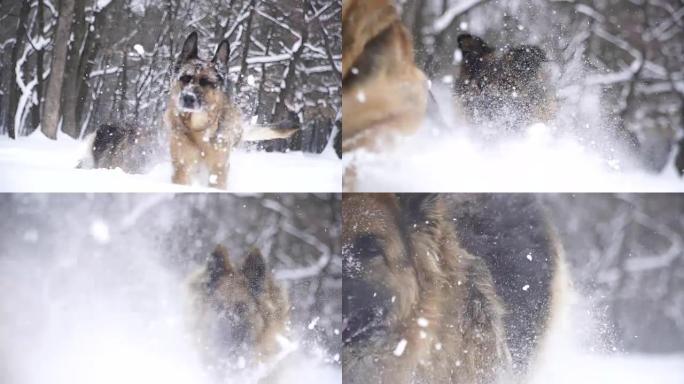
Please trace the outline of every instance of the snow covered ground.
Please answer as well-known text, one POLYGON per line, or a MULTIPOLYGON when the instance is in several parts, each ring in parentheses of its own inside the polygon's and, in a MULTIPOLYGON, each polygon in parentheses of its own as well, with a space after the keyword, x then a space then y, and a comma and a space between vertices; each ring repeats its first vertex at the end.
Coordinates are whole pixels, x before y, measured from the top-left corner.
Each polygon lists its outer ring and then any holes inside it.
POLYGON ((563 384, 644 384, 648 383, 659 384, 680 384, 684 382, 684 355, 616 355, 612 356, 577 353, 573 354, 565 354, 567 358, 557 361, 554 367, 545 367, 532 384, 544 384, 548 383, 563 384))
POLYGON ((647 383, 660 384, 671 384, 684 383, 684 353, 666 355, 650 354, 629 354, 621 351, 614 345, 618 342, 612 332, 613 326, 598 319, 600 311, 591 304, 590 300, 584 296, 568 290, 562 299, 562 303, 558 308, 550 326, 551 332, 545 336, 542 346, 542 350, 529 384, 643 384, 647 383))
POLYGON ((575 91, 562 93, 556 118, 547 125, 539 123, 528 126, 516 135, 506 133, 506 122, 494 123, 488 128, 468 126, 452 100, 450 86, 435 80, 432 89, 440 112, 434 112, 416 134, 408 137, 394 138, 395 144, 377 154, 361 150, 343 154, 345 164, 354 164, 356 172, 356 190, 363 192, 678 192, 684 191, 684 181, 676 172, 671 162, 660 174, 647 170, 610 136, 614 125, 603 116, 603 102, 600 89, 588 89, 581 93, 575 91))
MULTIPOLYGON (((71 139, 63 134, 54 142, 37 132, 30 136, 12 140, 4 136, 0 137, 0 192, 155 192, 174 191, 178 192, 217 191, 199 186, 181 186, 170 183, 172 170, 170 163, 165 162, 152 169, 150 173, 142 175, 127 174, 121 170, 89 169, 75 169, 76 165, 86 152, 84 142, 71 139)), ((297 152, 284 153, 248 152, 236 149, 231 156, 228 192, 336 192, 341 190, 342 164, 333 151, 327 151, 320 155, 297 152)))
POLYGON ((546 126, 539 124, 529 128, 522 137, 482 141, 470 137, 464 133, 441 133, 434 136, 428 127, 420 134, 399 140, 399 144, 391 150, 380 153, 357 151, 344 157, 344 163, 354 163, 357 171, 357 191, 370 192, 605 192, 684 192, 684 180, 677 175, 673 167, 660 174, 651 173, 634 165, 632 161, 618 155, 608 156, 595 152, 590 146, 570 137, 561 138, 553 136, 546 126))
MULTIPOLYGON (((0 382, 4 384, 119 384, 123 383, 212 384, 236 383, 255 384, 242 378, 227 378, 217 381, 211 378, 200 359, 199 350, 188 330, 184 302, 183 279, 164 267, 158 245, 130 237, 127 242, 111 243, 107 223, 97 221, 85 232, 90 239, 67 234, 50 250, 48 244, 57 239, 56 235, 29 231, 24 237, 0 251, 0 382)), ((341 384, 341 368, 335 359, 310 343, 298 345, 300 337, 291 336, 286 360, 282 360, 278 383, 314 382, 324 384, 341 384)))

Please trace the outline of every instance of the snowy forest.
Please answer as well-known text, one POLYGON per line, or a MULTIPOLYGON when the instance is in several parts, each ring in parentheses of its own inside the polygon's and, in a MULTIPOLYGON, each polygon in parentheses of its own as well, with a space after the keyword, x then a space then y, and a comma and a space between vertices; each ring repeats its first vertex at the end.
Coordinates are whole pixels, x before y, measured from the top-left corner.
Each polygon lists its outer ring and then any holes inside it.
MULTIPOLYGON (((52 382, 75 382, 64 377, 77 377, 77 382, 101 382, 96 379, 88 381, 87 370, 68 368, 89 348, 108 345, 108 351, 92 352, 118 367, 91 367, 98 379, 104 370, 120 372, 124 382, 201 382, 200 378, 189 371, 193 363, 177 325, 183 324, 182 297, 177 294, 190 274, 202 264, 217 244, 223 243, 235 263, 241 262, 250 247, 255 246, 261 250, 276 280, 289 293, 291 337, 308 357, 305 364, 312 373, 318 364, 334 371, 340 369, 335 355, 340 353, 341 301, 341 278, 339 195, 285 195, 167 194, 34 195, 4 195, 0 200, 0 211, 5 219, 0 224, 0 289, 14 294, 0 296, 0 313, 4 314, 0 328, 0 356, 6 364, 0 373, 3 382, 42 383, 49 376, 52 382), (154 358, 166 359, 162 369, 154 358), (40 363, 42 374, 30 367, 40 363), (181 359, 173 369, 168 369, 175 359, 181 359), (29 354, 23 349, 29 345, 33 352, 29 354), (137 353, 144 366, 134 360, 137 353), (146 350, 160 344, 162 349, 146 350), (169 381, 158 375, 170 375, 169 381), (70 352, 72 342, 77 349, 70 352)), ((320 376, 317 382, 328 382, 320 376)))
POLYGON ((268 150, 299 150, 307 152, 321 152, 340 130, 341 1, 309 0, 24 0, 20 1, 0 1, 0 134, 12 137, 27 135, 40 128, 48 137, 55 137, 57 129, 74 138, 84 137, 102 124, 132 125, 151 130, 161 130, 163 111, 167 100, 170 70, 185 38, 192 30, 200 34, 200 56, 209 57, 223 38, 230 41, 230 87, 234 99, 254 124, 267 124, 286 120, 298 122, 302 130, 291 137, 261 144, 268 150))
POLYGON ((627 147, 645 168, 655 172, 677 168, 680 173, 684 170, 684 46, 684 3, 679 0, 616 0, 594 1, 571 0, 408 0, 399 2, 403 20, 413 35, 418 66, 424 70, 435 85, 450 87, 456 74, 455 67, 460 60, 456 37, 465 32, 478 35, 497 48, 522 44, 536 44, 545 50, 553 68, 559 103, 569 112, 570 123, 564 128, 576 130, 578 134, 602 142, 617 140, 627 147), (582 121, 581 110, 590 104, 600 105, 603 122, 599 125, 582 121), (598 129, 602 132, 580 132, 598 129))
POLYGON ((580 296, 590 301, 594 319, 605 328, 598 330, 604 346, 613 346, 619 350, 634 353, 680 353, 684 351, 684 196, 674 194, 621 194, 615 195, 593 194, 564 194, 543 196, 564 247, 574 286, 580 296))

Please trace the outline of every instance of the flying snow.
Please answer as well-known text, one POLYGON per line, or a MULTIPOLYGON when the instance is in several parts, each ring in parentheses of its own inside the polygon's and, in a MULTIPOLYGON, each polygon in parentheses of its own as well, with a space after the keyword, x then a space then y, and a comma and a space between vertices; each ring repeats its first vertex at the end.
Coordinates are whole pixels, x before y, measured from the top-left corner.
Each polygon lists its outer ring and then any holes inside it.
POLYGON ((404 352, 407 345, 407 340, 405 339, 401 339, 397 345, 393 352, 394 355, 398 357, 402 356, 404 352))

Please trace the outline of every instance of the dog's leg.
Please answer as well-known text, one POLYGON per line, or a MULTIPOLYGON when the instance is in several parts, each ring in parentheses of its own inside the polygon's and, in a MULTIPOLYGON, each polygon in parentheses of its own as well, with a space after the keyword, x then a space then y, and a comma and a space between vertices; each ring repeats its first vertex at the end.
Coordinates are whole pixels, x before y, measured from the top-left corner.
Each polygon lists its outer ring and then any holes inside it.
POLYGON ((206 163, 210 172, 209 179, 209 186, 214 188, 225 189, 227 188, 227 177, 229 166, 229 148, 226 146, 220 145, 216 145, 207 151, 206 163))
POLYGON ((197 163, 199 159, 199 152, 185 135, 175 132, 171 134, 170 151, 174 170, 172 178, 173 183, 187 185, 191 184, 191 178, 193 171, 197 166, 197 163))
POLYGON ((228 170, 230 166, 228 162, 229 156, 229 148, 219 148, 212 153, 212 157, 209 169, 210 172, 209 177, 209 186, 215 188, 226 189, 228 185, 228 170))
POLYGON ((190 171, 189 167, 180 164, 174 163, 174 172, 172 178, 173 183, 177 184, 188 185, 190 184, 190 171))

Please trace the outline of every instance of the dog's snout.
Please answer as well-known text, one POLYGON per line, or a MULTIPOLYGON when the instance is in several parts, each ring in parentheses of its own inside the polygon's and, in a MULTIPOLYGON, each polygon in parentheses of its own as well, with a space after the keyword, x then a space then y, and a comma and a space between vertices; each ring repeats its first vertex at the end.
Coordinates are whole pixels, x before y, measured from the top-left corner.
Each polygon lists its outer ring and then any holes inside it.
POLYGON ((184 107, 186 107, 190 108, 194 107, 197 102, 197 97, 194 95, 189 93, 185 93, 181 95, 181 100, 184 107))
POLYGON ((342 304, 343 318, 343 339, 344 343, 354 342, 365 338, 382 328, 382 323, 387 315, 390 311, 393 304, 389 290, 382 285, 359 279, 349 279, 343 283, 343 300, 342 304))

